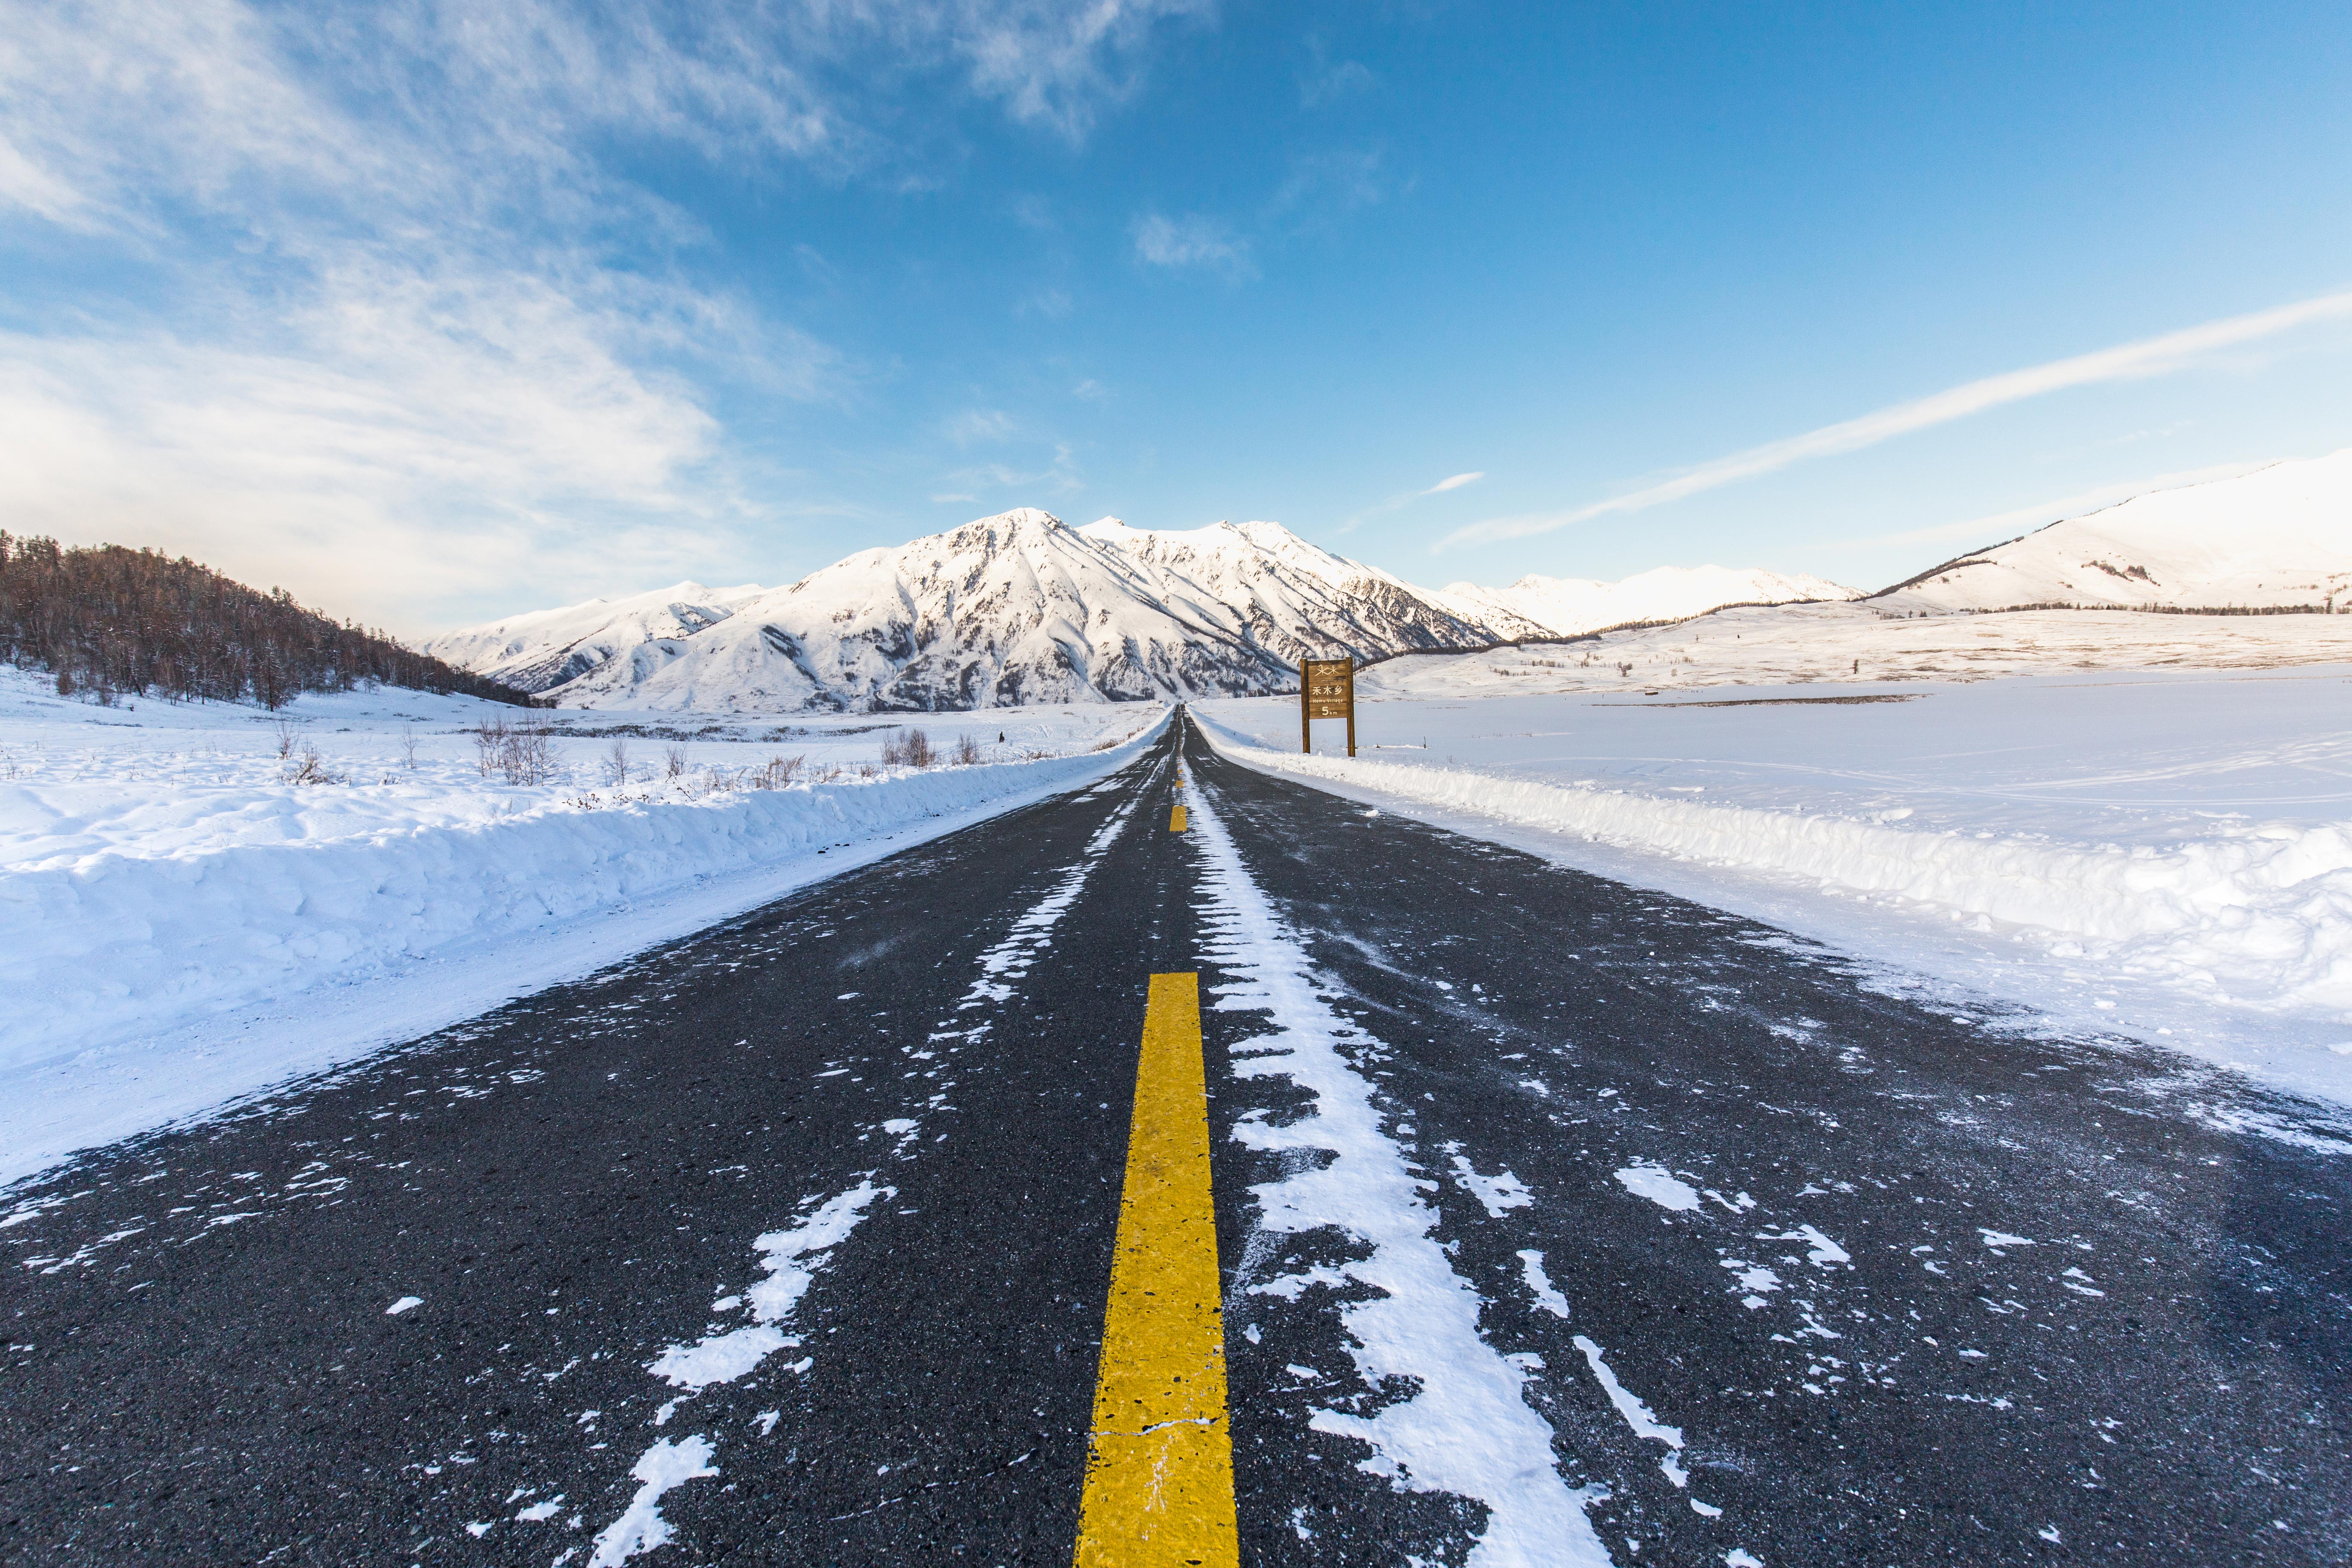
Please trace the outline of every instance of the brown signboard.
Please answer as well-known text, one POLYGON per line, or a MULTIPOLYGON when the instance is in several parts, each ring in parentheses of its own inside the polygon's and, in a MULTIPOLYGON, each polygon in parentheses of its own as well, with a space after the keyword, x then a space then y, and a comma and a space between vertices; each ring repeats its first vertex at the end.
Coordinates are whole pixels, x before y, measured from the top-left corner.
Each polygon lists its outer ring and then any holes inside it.
POLYGON ((1356 747, 1352 658, 1334 660, 1304 660, 1302 667, 1302 752, 1311 752, 1311 721, 1323 718, 1346 719, 1348 755, 1354 757, 1356 747))

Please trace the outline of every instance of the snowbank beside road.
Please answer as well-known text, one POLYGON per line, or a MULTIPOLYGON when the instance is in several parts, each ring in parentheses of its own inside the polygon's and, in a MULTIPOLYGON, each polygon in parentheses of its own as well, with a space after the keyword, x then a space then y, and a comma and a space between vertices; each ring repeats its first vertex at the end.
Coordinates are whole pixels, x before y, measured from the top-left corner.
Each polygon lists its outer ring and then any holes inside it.
MULTIPOLYGON (((1470 704, 1379 704, 1379 726, 1433 730, 1432 750, 1310 756, 1265 746, 1271 723, 1240 704, 1224 705, 1211 731, 1235 760, 1370 801, 1430 807, 1454 826, 1503 825, 1539 839, 1631 851, 1636 863, 1589 866, 1763 917, 1868 955, 1920 962, 1912 931, 1933 921, 1942 948, 1973 945, 2012 973, 2030 957, 2051 985, 2006 984, 2011 998, 2057 1004, 2114 1028, 2136 1010, 2117 984, 2151 988, 2240 1018, 2202 1053, 2242 1063, 2251 1036, 2298 1042, 2278 1076, 2304 1089, 2352 1091, 2352 1060, 2312 1047, 2352 1044, 2352 816, 2340 798, 2281 801, 2282 766, 2256 771, 2233 735, 2201 779, 2185 753, 2198 738, 2196 694, 2176 680, 2142 696, 2171 702, 2177 724, 2157 756, 2095 755, 2104 777, 2023 783, 2018 758, 2041 739, 2070 759, 2095 743, 2083 731, 2037 734, 2067 699, 2116 705, 2117 692, 1973 689, 1960 705, 1774 710, 1769 698, 1738 715, 1596 708, 1570 698, 1540 703, 1547 730, 1520 729, 1540 706, 1526 698, 1470 704), (1801 729, 1811 753, 1797 758, 1758 739, 1695 754, 1701 724, 1801 729), (1941 757, 1902 755, 1892 742, 1899 728, 1942 738, 1941 757), (1724 873, 1780 889, 1775 908, 1727 893, 1724 873), (1643 858, 1683 866, 1680 876, 1643 875, 1643 858), (1809 889, 1813 909, 1789 920, 1793 889, 1809 889), (1838 901, 1832 916, 1811 921, 1825 896, 1838 901), (2158 809, 2149 780, 2170 792, 2158 809)), ((2334 774, 2323 739, 2279 736, 2277 748, 2334 774)), ((2204 700, 2245 708, 2260 700, 2242 687, 2204 700)), ((2182 1020, 2169 1014, 2146 1034, 2173 1036, 2182 1020)), ((2170 1043, 2201 1048, 2186 1027, 2170 1043)))
MULTIPOLYGON (((75 1148, 127 1133, 443 1025, 724 919, 844 868, 1097 777, 1138 755, 1161 721, 1130 710, 1118 713, 1127 739, 1102 751, 964 766, 895 768, 770 790, 599 790, 583 784, 502 788, 474 776, 326 786, 152 784, 127 760, 111 779, 0 782, 0 1182, 75 1148)), ((169 774, 185 752, 137 758, 145 770, 169 774)), ((170 709, 155 718, 168 727, 203 715, 170 709)))

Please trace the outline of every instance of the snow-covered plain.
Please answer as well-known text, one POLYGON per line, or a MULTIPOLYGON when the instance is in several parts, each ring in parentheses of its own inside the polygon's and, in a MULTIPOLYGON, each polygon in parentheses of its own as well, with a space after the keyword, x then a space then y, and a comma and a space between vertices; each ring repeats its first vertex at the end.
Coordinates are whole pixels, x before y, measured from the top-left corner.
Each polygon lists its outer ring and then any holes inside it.
POLYGON ((278 716, 238 705, 142 700, 108 708, 57 699, 39 677, 0 667, 0 1068, 12 1091, 0 1110, 0 1182, 26 1173, 78 1147, 127 1134, 454 1021, 735 914, 798 886, 1103 773, 1130 758, 1166 710, 1139 704, 922 716, 920 725, 941 750, 969 733, 982 754, 978 765, 884 766, 880 748, 904 733, 899 720, 824 718, 783 727, 625 714, 542 713, 396 689, 303 698, 278 716), (549 778, 526 784, 482 770, 476 725, 547 721, 549 778), (803 759, 788 788, 750 787, 776 757, 803 759), (328 783, 289 782, 313 749, 328 783))
MULTIPOLYGON (((1366 673, 1360 705, 1360 757, 1346 759, 1338 723, 1318 724, 1318 753, 1300 756, 1296 700, 1232 700, 1193 705, 1238 759, 1597 871, 1756 916, 1884 966, 1888 985, 1917 985, 2008 1017, 2137 1037, 2256 1071, 2279 1086, 2352 1100, 2352 637, 2343 617, 2205 618, 2053 613, 2079 637, 2111 620, 2184 637, 2234 637, 2230 668, 2200 670, 2081 670, 2070 649, 1969 647, 1972 629, 2044 616, 1961 616, 1941 626, 1937 679, 1726 686, 1732 666, 1694 665, 1645 689, 1598 664, 1540 664, 1544 649, 1486 655, 1392 661, 1366 673), (2341 651, 2338 662, 2263 665, 2263 637, 2291 627, 2321 637, 2294 651, 2341 651), (1986 668, 2033 668, 2048 672, 1989 679, 1986 668)), ((1708 616, 1781 620, 1780 648, 1791 665, 1852 658, 1849 646, 1806 635, 1843 605, 1708 616)), ((1629 637, 1654 658, 1686 647, 1703 661, 1710 645, 1680 627, 1683 643, 1629 637)), ((2146 652, 2106 647, 2118 662, 2146 652)))

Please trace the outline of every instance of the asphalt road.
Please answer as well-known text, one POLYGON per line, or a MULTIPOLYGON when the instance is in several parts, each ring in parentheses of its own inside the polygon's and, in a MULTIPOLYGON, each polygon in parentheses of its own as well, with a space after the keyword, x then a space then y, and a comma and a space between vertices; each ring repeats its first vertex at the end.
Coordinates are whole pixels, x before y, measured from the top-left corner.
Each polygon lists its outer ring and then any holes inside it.
POLYGON ((1544 863, 1228 765, 1191 735, 1108 781, 861 869, 737 921, 205 1124, 109 1149, 9 1194, 0 1395, 0 1557, 11 1563, 1070 1563, 1078 1519, 1147 987, 1153 973, 1200 974, 1239 1557, 1249 1563, 2341 1563, 2352 1558, 2352 1159, 2329 1116, 2137 1047, 2055 1038, 1893 987, 1833 954, 1746 921, 1544 863))

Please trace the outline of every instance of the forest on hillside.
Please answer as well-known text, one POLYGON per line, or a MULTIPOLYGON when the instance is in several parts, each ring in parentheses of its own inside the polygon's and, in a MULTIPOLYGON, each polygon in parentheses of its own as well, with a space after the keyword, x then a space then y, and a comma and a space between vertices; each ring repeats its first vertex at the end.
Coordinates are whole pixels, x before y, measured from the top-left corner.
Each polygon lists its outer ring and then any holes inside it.
POLYGON ((63 548, 49 538, 16 538, 0 531, 0 661, 53 673, 58 692, 109 702, 121 694, 255 702, 274 710, 304 691, 334 691, 377 684, 532 706, 527 694, 410 649, 384 635, 305 608, 282 588, 262 594, 194 561, 116 545, 63 548))

